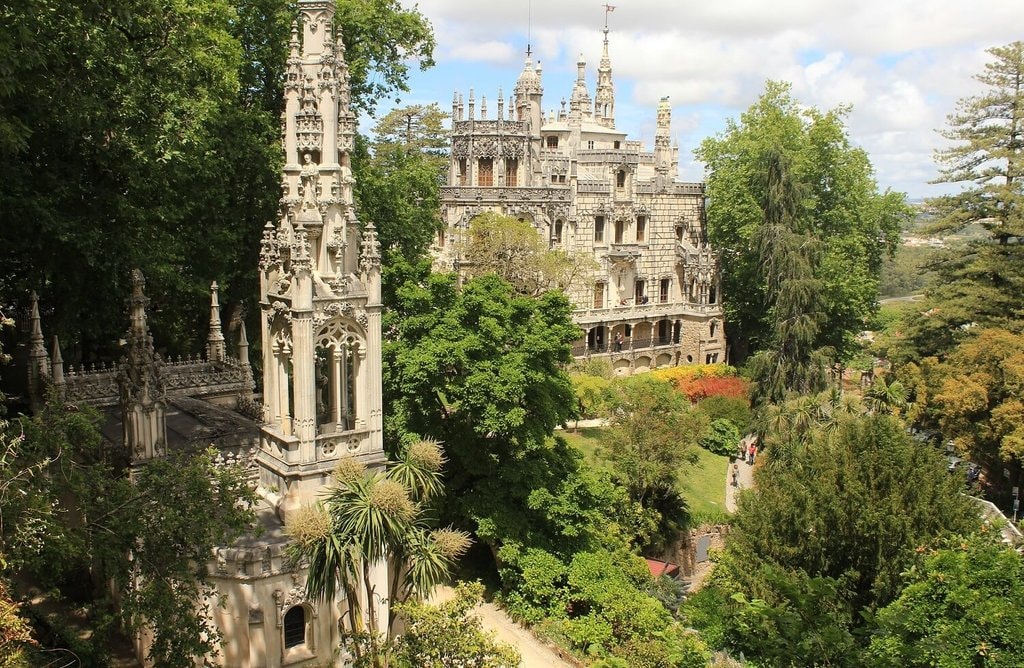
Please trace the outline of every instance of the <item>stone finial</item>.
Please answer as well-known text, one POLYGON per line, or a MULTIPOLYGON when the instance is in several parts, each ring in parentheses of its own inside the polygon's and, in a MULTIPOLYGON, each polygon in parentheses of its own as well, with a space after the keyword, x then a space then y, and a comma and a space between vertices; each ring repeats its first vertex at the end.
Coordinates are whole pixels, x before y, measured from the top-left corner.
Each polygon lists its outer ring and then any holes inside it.
POLYGON ((480 120, 487 120, 487 104, 486 95, 481 97, 480 120))
POLYGON ((376 235, 376 228, 372 222, 368 222, 364 230, 361 247, 360 264, 365 272, 372 268, 379 268, 381 263, 380 248, 379 242, 376 235))
POLYGON ((210 314, 209 331, 207 343, 207 359, 211 362, 225 362, 226 352, 225 340, 222 332, 220 314, 220 307, 218 297, 218 285, 215 280, 210 286, 211 294, 210 314))
POLYGON ((475 104, 474 89, 471 88, 469 92, 468 109, 468 120, 475 120, 475 104))
POLYGON ((145 338, 149 336, 146 311, 149 301, 144 292, 146 282, 142 271, 136 268, 132 270, 131 275, 132 292, 129 301, 131 333, 145 338))
POLYGON ((65 384, 64 369, 64 364, 58 338, 55 334, 53 338, 52 351, 52 368, 51 375, 54 385, 61 386, 65 384))
POLYGON ((31 360, 47 360, 47 354, 45 348, 45 341, 42 331, 38 305, 38 298, 37 293, 33 291, 31 294, 31 305, 30 322, 31 326, 30 343, 30 351, 29 355, 31 360))

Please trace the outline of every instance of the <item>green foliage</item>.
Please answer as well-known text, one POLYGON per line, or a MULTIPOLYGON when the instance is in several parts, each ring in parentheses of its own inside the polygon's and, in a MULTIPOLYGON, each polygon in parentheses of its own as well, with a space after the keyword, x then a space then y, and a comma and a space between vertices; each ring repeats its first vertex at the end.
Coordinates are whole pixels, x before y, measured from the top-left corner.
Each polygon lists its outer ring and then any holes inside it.
POLYGON ((471 221, 464 247, 460 249, 466 275, 472 277, 494 273, 509 283, 518 293, 535 296, 552 289, 569 291, 592 273, 595 262, 589 255, 570 253, 562 250, 550 249, 534 227, 526 221, 493 212, 486 212, 475 217, 471 221))
POLYGON ((917 548, 949 532, 968 532, 979 526, 975 512, 946 473, 944 462, 933 450, 916 445, 894 418, 879 415, 842 418, 832 430, 786 428, 781 433, 769 434, 768 463, 757 472, 756 486, 741 496, 728 543, 709 585, 711 591, 695 599, 691 622, 704 625, 719 645, 764 659, 769 665, 809 665, 820 661, 844 664, 853 661, 866 616, 893 601, 903 588, 903 573, 914 563, 917 548), (712 607, 726 602, 717 616, 712 607))
MULTIPOLYGON (((4 580, 0 578, 0 668, 27 668, 29 665, 26 651, 37 644, 32 636, 30 623, 18 612, 20 607, 10 596, 7 584, 4 580)), ((0 557, 0 567, 5 567, 0 557)))
POLYGON ((406 7, 396 0, 343 0, 338 3, 335 19, 346 48, 345 55, 349 68, 354 107, 373 113, 377 101, 408 90, 407 80, 410 64, 416 63, 421 71, 434 66, 433 55, 435 40, 430 22, 416 7, 406 7))
POLYGON ((611 381, 601 376, 574 374, 571 378, 579 410, 580 417, 590 419, 596 418, 606 412, 606 404, 612 383, 611 381))
POLYGON ((713 420, 698 442, 701 447, 713 453, 724 456, 735 455, 741 436, 739 430, 731 420, 719 418, 713 420))
POLYGON ((509 539, 568 553, 587 545, 607 528, 590 522, 554 521, 555 516, 577 518, 590 512, 591 498, 604 498, 606 487, 580 477, 581 457, 560 438, 550 438, 555 427, 571 419, 576 411, 572 385, 563 369, 570 358, 569 344, 577 338, 578 328, 571 322, 569 302, 559 293, 551 292, 534 299, 517 295, 509 285, 493 274, 467 281, 460 289, 454 275, 428 274, 429 266, 396 268, 393 310, 385 315, 384 376, 385 401, 392 409, 385 422, 385 442, 390 449, 408 435, 427 435, 447 443, 449 500, 443 516, 472 532, 495 549, 509 539), (580 503, 576 513, 568 510, 580 503))
POLYGON ((407 262, 414 262, 425 254, 443 225, 440 216, 439 183, 443 181, 448 163, 443 152, 448 143, 442 124, 446 116, 435 104, 427 106, 417 105, 394 109, 377 122, 371 142, 359 135, 353 156, 354 170, 357 175, 354 191, 361 219, 375 222, 378 230, 378 239, 386 254, 399 253, 407 262))
MULTIPOLYGON (((154 635, 149 657, 161 666, 192 666, 195 658, 217 651, 219 635, 206 616, 196 614, 197 606, 215 593, 204 568, 195 567, 208 561, 214 547, 226 545, 252 526, 255 496, 241 467, 215 465, 213 450, 150 461, 137 469, 129 480, 122 452, 112 449, 100 437, 97 414, 51 401, 40 415, 20 421, 25 437, 17 439, 6 465, 22 473, 17 480, 6 478, 3 506, 3 550, 10 566, 25 570, 42 585, 67 587, 93 602, 95 609, 117 608, 129 633, 149 627, 154 635), (117 603, 107 598, 110 584, 118 591, 117 603)), ((98 624, 92 637, 93 651, 100 651, 111 629, 98 624)))
POLYGON ((394 640, 393 658, 399 668, 459 668, 470 666, 477 668, 517 668, 520 664, 520 654, 510 645, 496 641, 492 634, 482 630, 480 618, 471 611, 482 601, 483 587, 478 583, 462 583, 455 589, 455 598, 436 606, 415 602, 399 604, 396 611, 405 619, 405 632, 394 640))
POLYGON ((1019 604, 1024 592, 1024 562, 1014 550, 998 543, 988 536, 974 536, 966 538, 952 537, 928 552, 908 572, 909 582, 898 598, 880 611, 877 616, 878 632, 871 637, 868 665, 883 667, 968 666, 1004 666, 1024 664, 1024 611, 1019 604))
MULTIPOLYGON (((518 618, 535 623, 547 617, 549 627, 578 655, 590 657, 620 657, 630 666, 668 667, 705 665, 708 658, 707 647, 698 639, 685 633, 660 601, 649 593, 654 583, 644 560, 623 550, 577 552, 566 565, 551 554, 536 550, 519 551, 505 546, 500 554, 505 564, 503 577, 516 584, 503 599, 510 612, 518 618)), ((619 665, 610 659, 608 665, 619 665)))
POLYGON ((738 122, 730 120, 723 134, 704 140, 695 155, 708 166, 708 235, 731 270, 723 275, 723 291, 731 297, 725 303, 735 359, 743 361, 749 352, 770 348, 780 316, 763 305, 775 301, 767 279, 773 265, 762 265, 763 248, 755 244, 765 220, 764 202, 768 183, 761 177, 767 154, 777 152, 789 169, 795 191, 788 206, 794 219, 804 226, 798 231, 820 241, 820 261, 814 263, 813 279, 822 285, 814 312, 817 328, 810 343, 811 350, 828 349, 834 359, 843 359, 854 350, 854 337, 875 307, 879 271, 884 254, 895 250, 900 223, 911 215, 902 194, 878 191, 867 155, 850 143, 844 124, 845 108, 823 112, 805 107, 793 98, 788 85, 770 81, 763 96, 743 114, 738 122))
POLYGON ((681 467, 695 460, 693 449, 706 426, 704 416, 691 409, 684 397, 667 382, 639 375, 615 384, 608 402, 609 429, 603 432, 602 440, 614 469, 620 477, 634 499, 641 503, 650 502, 653 497, 674 491, 681 467))
POLYGON ((725 419, 733 423, 743 434, 750 428, 753 416, 748 401, 743 399, 719 396, 712 396, 701 400, 696 407, 698 411, 708 416, 710 420, 725 419))
POLYGON ((931 200, 929 204, 937 219, 934 228, 959 230, 972 223, 981 223, 1001 245, 1012 239, 1024 237, 1024 180, 1021 163, 1024 152, 1018 137, 1024 128, 1024 43, 1016 41, 1002 47, 994 47, 987 51, 995 59, 985 64, 985 71, 974 78, 985 86, 984 94, 960 99, 955 112, 948 116, 949 129, 942 133, 944 137, 957 143, 936 153, 941 169, 937 182, 952 183, 973 183, 959 193, 931 200))
POLYGON ((607 406, 609 426, 601 435, 603 449, 615 474, 628 491, 631 499, 642 506, 659 525, 654 535, 636 537, 640 543, 662 544, 671 542, 686 523, 687 513, 684 501, 678 491, 679 478, 685 467, 695 463, 697 442, 707 427, 706 417, 691 408, 688 401, 666 381, 643 375, 617 381, 612 387, 607 406))
POLYGON ((928 293, 928 303, 908 323, 906 335, 911 344, 901 351, 901 361, 917 361, 930 356, 943 356, 964 340, 966 331, 975 326, 1006 328, 1019 332, 1024 324, 1024 247, 1018 242, 1024 234, 1024 150, 1019 139, 1024 123, 1024 42, 1019 41, 987 51, 994 57, 975 78, 985 86, 983 94, 959 100, 956 111, 948 116, 949 128, 941 134, 956 143, 936 153, 941 172, 937 182, 964 184, 960 192, 927 201, 933 217, 932 230, 955 231, 979 225, 989 232, 989 239, 972 239, 964 245, 939 256, 934 263, 938 278, 934 287, 928 293))
POLYGON ((900 297, 919 294, 936 284, 936 275, 931 265, 940 253, 939 249, 925 246, 911 246, 904 243, 899 246, 894 255, 883 260, 879 281, 879 293, 881 297, 900 297))

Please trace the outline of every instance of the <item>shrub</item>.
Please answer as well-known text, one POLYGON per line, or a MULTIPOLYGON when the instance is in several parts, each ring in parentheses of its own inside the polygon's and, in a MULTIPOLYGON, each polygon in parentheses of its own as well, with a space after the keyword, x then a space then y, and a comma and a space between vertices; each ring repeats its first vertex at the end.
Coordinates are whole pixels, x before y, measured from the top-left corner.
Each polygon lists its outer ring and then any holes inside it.
POLYGON ((731 420, 743 434, 749 430, 753 415, 749 405, 749 401, 745 398, 737 398, 722 396, 710 396, 697 403, 697 410, 705 414, 712 420, 721 418, 731 420))
POLYGON ((741 437, 740 431, 732 421, 728 419, 721 418, 713 420, 699 441, 700 446, 716 455, 729 456, 735 454, 741 437))

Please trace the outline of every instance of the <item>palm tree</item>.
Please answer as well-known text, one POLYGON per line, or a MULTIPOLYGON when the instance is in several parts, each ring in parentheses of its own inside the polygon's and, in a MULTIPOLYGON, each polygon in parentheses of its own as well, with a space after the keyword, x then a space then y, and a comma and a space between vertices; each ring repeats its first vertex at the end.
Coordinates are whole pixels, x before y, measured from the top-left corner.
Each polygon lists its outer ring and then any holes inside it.
POLYGON ((878 377, 864 395, 865 401, 871 412, 879 414, 896 414, 907 406, 908 392, 901 382, 897 380, 887 384, 884 377, 878 377))
POLYGON ((445 460, 439 444, 428 439, 409 444, 385 472, 367 472, 360 461, 350 458, 341 459, 334 473, 336 484, 321 503, 298 514, 286 527, 293 540, 288 549, 292 563, 306 562, 308 570, 306 593, 312 600, 329 601, 342 591, 348 601, 348 633, 354 637, 367 639, 369 648, 353 643, 358 658, 365 651, 374 666, 387 665, 378 641, 392 630, 394 619, 392 614, 383 630, 376 616, 374 602, 386 595, 391 602, 428 596, 436 586, 447 579, 456 561, 469 546, 468 534, 450 529, 430 530, 423 506, 442 492, 441 469, 445 460), (372 566, 383 562, 388 564, 390 586, 388 592, 377 592, 371 577, 372 566), (358 583, 362 584, 367 613, 364 619, 358 603, 358 583))

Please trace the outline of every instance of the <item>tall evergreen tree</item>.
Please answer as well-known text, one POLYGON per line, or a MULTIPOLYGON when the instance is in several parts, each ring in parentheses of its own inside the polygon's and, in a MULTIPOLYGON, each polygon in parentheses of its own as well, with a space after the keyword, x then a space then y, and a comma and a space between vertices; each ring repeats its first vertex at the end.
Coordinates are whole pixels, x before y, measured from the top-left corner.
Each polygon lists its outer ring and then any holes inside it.
POLYGON ((905 332, 910 345, 898 352, 900 358, 915 360, 934 355, 944 355, 958 345, 974 325, 1021 331, 1024 327, 1024 244, 1019 243, 1024 239, 1024 42, 1019 41, 987 51, 995 58, 975 78, 985 86, 983 94, 961 98, 942 135, 956 143, 935 153, 941 170, 936 182, 965 184, 962 192, 928 200, 928 208, 935 217, 933 232, 955 232, 976 224, 988 231, 989 238, 975 239, 940 258, 934 265, 939 278, 927 295, 931 306, 910 317, 905 332))
POLYGON ((987 50, 994 58, 975 79, 986 87, 984 94, 959 99, 956 111, 948 116, 949 128, 942 132, 943 137, 958 143, 937 152, 936 157, 941 167, 938 183, 974 183, 960 193, 931 200, 930 205, 939 218, 938 226, 947 229, 960 229, 971 223, 980 223, 1001 244, 1024 237, 1024 41, 1017 41, 1008 45, 987 50))
POLYGON ((818 336, 823 316, 821 304, 822 281, 815 276, 820 259, 820 247, 802 213, 800 187, 793 180, 788 161, 780 151, 772 150, 766 156, 763 170, 754 175, 763 180, 761 204, 765 220, 754 237, 759 267, 764 279, 772 329, 770 344, 752 359, 753 378, 752 399, 755 404, 778 403, 790 392, 805 394, 821 391, 826 385, 825 366, 828 360, 818 348, 818 336))

